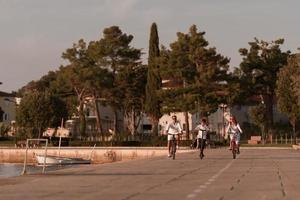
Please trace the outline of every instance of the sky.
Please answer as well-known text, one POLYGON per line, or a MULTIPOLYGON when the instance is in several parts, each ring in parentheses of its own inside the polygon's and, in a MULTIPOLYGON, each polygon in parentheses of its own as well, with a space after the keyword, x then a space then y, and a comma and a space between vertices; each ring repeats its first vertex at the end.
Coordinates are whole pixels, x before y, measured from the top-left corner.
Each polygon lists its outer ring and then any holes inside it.
POLYGON ((206 31, 206 37, 211 47, 216 47, 218 52, 231 59, 230 67, 238 67, 242 57, 238 53, 238 48, 249 48, 248 42, 252 42, 254 38, 270 41, 280 38, 286 39, 282 50, 291 50, 294 54, 300 46, 300 28, 299 24, 300 16, 300 1, 294 0, 185 0, 51 0, 0 0, 0 82, 4 82, 0 87, 0 91, 12 92, 17 90, 32 80, 37 80, 50 71, 55 71, 65 61, 60 57, 64 51, 82 38, 87 42, 100 39, 104 28, 114 25, 119 26, 123 32, 135 36, 131 46, 143 49, 144 55, 143 60, 146 62, 150 28, 152 22, 157 22, 160 43, 168 47, 171 42, 175 41, 177 32, 187 33, 189 28, 193 24, 197 25, 199 31, 206 31))

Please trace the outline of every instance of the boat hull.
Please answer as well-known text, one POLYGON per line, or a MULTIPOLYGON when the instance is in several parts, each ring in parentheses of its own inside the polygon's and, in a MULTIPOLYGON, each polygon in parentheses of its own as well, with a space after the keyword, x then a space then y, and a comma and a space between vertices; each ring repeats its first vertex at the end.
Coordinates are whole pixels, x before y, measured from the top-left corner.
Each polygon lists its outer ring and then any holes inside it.
POLYGON ((69 158, 65 157, 51 156, 47 155, 46 158, 46 162, 45 160, 45 156, 43 155, 35 155, 38 165, 44 165, 44 161, 46 165, 64 165, 81 164, 90 164, 91 162, 91 160, 87 160, 80 158, 69 158))

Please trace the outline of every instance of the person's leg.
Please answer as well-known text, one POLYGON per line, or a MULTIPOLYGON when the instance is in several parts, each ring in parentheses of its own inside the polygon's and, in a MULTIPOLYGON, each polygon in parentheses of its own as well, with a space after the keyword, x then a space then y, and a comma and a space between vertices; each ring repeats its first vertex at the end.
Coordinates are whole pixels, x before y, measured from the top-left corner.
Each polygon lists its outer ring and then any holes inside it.
POLYGON ((177 141, 177 150, 179 147, 180 135, 178 133, 176 139, 177 139, 176 143, 177 141))
POLYGON ((239 155, 240 152, 240 135, 238 133, 236 144, 237 142, 237 151, 239 155))
POLYGON ((171 154, 171 138, 169 134, 168 136, 167 140, 168 139, 167 143, 168 153, 169 158, 171 154))
POLYGON ((236 140, 237 150, 238 155, 240 152, 240 144, 238 140, 236 140))
POLYGON ((204 151, 206 143, 206 139, 201 139, 201 153, 204 157, 204 151))
POLYGON ((230 134, 228 138, 229 138, 229 150, 232 150, 232 136, 230 134))

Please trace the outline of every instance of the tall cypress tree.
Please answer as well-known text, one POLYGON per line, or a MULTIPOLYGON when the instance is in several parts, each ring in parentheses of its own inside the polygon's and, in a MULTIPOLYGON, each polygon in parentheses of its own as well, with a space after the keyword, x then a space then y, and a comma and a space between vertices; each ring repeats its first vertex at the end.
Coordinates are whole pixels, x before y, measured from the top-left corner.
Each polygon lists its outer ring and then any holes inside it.
POLYGON ((152 124, 152 134, 157 136, 158 132, 158 123, 159 119, 161 116, 160 107, 160 103, 157 92, 160 89, 161 85, 161 79, 159 74, 159 70, 158 59, 160 53, 159 48, 159 40, 156 23, 153 23, 151 27, 150 37, 149 42, 148 63, 147 81, 146 88, 146 93, 145 110, 146 114, 150 117, 152 124))

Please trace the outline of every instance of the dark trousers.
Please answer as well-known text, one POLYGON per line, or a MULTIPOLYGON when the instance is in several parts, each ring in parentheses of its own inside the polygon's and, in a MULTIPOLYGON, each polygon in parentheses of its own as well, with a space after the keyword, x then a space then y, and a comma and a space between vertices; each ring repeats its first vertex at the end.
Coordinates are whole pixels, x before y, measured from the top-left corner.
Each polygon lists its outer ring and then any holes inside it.
POLYGON ((204 154, 203 153, 204 148, 205 150, 206 144, 206 139, 203 139, 199 138, 198 141, 199 143, 200 153, 204 154))

